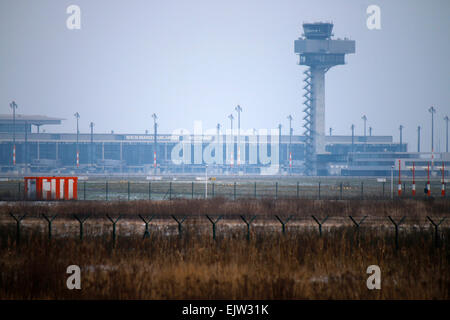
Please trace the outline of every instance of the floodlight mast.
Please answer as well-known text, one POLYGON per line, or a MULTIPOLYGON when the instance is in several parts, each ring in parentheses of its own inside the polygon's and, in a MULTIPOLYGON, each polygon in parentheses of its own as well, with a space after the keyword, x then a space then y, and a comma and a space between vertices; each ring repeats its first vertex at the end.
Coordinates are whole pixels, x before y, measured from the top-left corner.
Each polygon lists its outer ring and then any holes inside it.
POLYGON ((354 133, 355 125, 353 124, 352 123, 351 128, 352 133, 351 138, 352 136, 351 141, 351 151, 354 152, 354 133))
POLYGON ((447 115, 444 118, 445 123, 446 121, 446 153, 450 152, 448 150, 448 143, 449 139, 448 130, 449 117, 447 115))
POLYGON ((400 136, 400 152, 404 151, 403 150, 402 135, 402 133, 404 126, 402 125, 399 126, 400 136))
POLYGON ((230 156, 230 163, 231 167, 233 167, 234 161, 234 144, 233 129, 233 121, 234 117, 233 114, 231 114, 227 117, 230 119, 231 129, 231 134, 232 146, 232 150, 230 156))
POLYGON ((240 163, 240 114, 242 111, 242 109, 239 104, 235 108, 238 114, 238 131, 237 148, 237 164, 239 167, 240 163))
POLYGON ((432 106, 427 110, 431 113, 432 118, 431 119, 431 152, 434 152, 434 114, 436 113, 436 109, 432 106))
POLYGON ((217 131, 217 144, 221 141, 219 141, 220 139, 220 132, 221 124, 219 123, 218 122, 216 127, 217 131))
POLYGON ((154 166, 154 171, 156 175, 157 159, 157 127, 158 125, 156 120, 158 119, 158 118, 155 112, 150 116, 153 118, 154 124, 154 160, 153 158, 154 166))
POLYGON ((76 141, 76 166, 78 169, 79 165, 79 121, 80 115, 77 111, 74 115, 74 116, 76 119, 77 124, 76 141))
POLYGON ((294 42, 294 52, 299 55, 299 64, 309 66, 308 70, 303 73, 306 74, 304 90, 307 92, 303 95, 306 99, 304 103, 305 122, 304 126, 305 130, 305 174, 310 175, 317 175, 317 155, 325 153, 325 73, 333 66, 345 64, 345 54, 355 53, 355 41, 346 39, 342 40, 337 40, 331 39, 333 26, 333 23, 303 23, 304 35, 294 42))
POLYGON ((288 115, 287 118, 289 121, 289 144, 288 148, 289 156, 289 166, 291 171, 292 163, 292 151, 291 147, 292 143, 292 134, 293 136, 292 122, 293 118, 292 115, 288 115))
MULTIPOLYGON (((279 145, 278 152, 278 159, 279 159, 283 158, 281 156, 281 137, 282 125, 281 122, 278 126, 279 131, 278 134, 278 147, 279 145)), ((281 172, 281 166, 279 166, 279 172, 281 172)), ((279 162, 280 164, 282 163, 280 162, 279 162)))
POLYGON ((231 132, 233 132, 233 121, 234 117, 231 113, 228 117, 230 119, 231 123, 231 132))
POLYGON ((90 151, 91 149, 90 154, 91 154, 90 158, 90 162, 91 166, 93 165, 94 161, 94 152, 93 135, 93 131, 95 124, 92 122, 90 122, 90 151))
POLYGON ((364 137, 366 137, 366 125, 367 119, 366 115, 363 115, 361 119, 364 121, 364 137))
POLYGON ((364 153, 366 150, 367 141, 366 132, 366 125, 367 119, 366 115, 363 115, 361 119, 364 121, 364 153))
POLYGON ((15 134, 16 129, 15 126, 15 116, 16 110, 18 107, 15 101, 12 101, 10 104, 10 108, 12 109, 13 113, 13 166, 17 165, 16 164, 16 151, 15 134))
POLYGON ((420 139, 421 128, 420 124, 417 128, 418 135, 417 146, 417 151, 418 153, 422 152, 420 151, 421 147, 420 149, 420 144, 421 140, 420 139))

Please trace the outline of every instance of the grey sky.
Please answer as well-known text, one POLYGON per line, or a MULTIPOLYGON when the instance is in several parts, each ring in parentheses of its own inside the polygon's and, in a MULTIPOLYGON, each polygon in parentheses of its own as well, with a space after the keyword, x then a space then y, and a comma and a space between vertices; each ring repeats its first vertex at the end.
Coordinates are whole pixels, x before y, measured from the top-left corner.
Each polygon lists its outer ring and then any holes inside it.
POLYGON ((230 0, 226 1, 70 0, 1 0, 0 8, 0 113, 10 113, 9 102, 14 98, 19 106, 18 113, 49 115, 67 118, 62 127, 47 127, 48 131, 75 131, 74 112, 79 111, 81 132, 88 132, 90 121, 96 122, 95 132, 111 132, 144 133, 146 129, 151 130, 151 113, 159 115, 160 131, 167 132, 182 127, 192 130, 194 120, 202 120, 205 128, 213 128, 219 122, 229 128, 228 116, 238 103, 243 107, 242 128, 275 128, 281 121, 287 133, 287 114, 293 114, 296 135, 303 132, 302 79, 305 68, 297 65, 297 57, 293 51, 293 43, 302 33, 301 22, 331 20, 335 23, 334 32, 336 37, 356 39, 356 54, 347 57, 347 65, 332 68, 326 75, 326 128, 333 127, 335 134, 350 134, 350 124, 355 123, 357 135, 363 132, 362 114, 366 114, 374 134, 393 135, 398 142, 400 124, 404 124, 404 140, 409 143, 409 151, 416 151, 416 125, 423 126, 423 152, 430 149, 430 115, 426 110, 433 104, 437 110, 435 143, 445 144, 443 115, 450 114, 450 65, 449 58, 450 0, 416 1, 347 1, 230 0), (368 30, 366 26, 366 7, 374 3, 381 7, 381 30, 368 30), (72 3, 81 7, 81 30, 67 30, 66 25, 66 9, 72 3))

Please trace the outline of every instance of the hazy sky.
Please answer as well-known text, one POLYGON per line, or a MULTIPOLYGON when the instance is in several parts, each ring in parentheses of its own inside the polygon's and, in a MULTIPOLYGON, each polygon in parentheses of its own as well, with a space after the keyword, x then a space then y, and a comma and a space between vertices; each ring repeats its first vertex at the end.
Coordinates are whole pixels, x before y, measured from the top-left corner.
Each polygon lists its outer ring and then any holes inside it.
POLYGON ((275 128, 281 121, 287 134, 287 115, 292 114, 295 134, 303 133, 302 78, 306 67, 297 65, 298 57, 293 53, 294 42, 302 33, 302 22, 333 21, 335 37, 356 39, 356 54, 347 56, 347 65, 334 67, 326 74, 326 128, 333 127, 335 134, 349 134, 351 124, 355 123, 357 134, 363 134, 362 114, 366 115, 375 135, 393 135, 398 142, 400 124, 404 125, 404 140, 409 143, 409 151, 416 151, 416 133, 418 124, 423 127, 423 152, 430 149, 431 117, 427 110, 432 104, 437 109, 435 149, 440 141, 442 150, 445 144, 443 115, 450 114, 450 0, 349 1, 229 0, 225 1, 175 0, 154 1, 150 0, 0 0, 0 113, 10 113, 9 102, 14 99, 19 106, 18 113, 47 115, 66 118, 62 126, 46 127, 47 131, 75 132, 74 112, 80 112, 80 132, 88 132, 90 121, 95 122, 95 132, 142 133, 152 128, 151 113, 159 115, 160 132, 168 132, 181 127, 192 130, 194 120, 202 120, 205 128, 213 128, 219 122, 229 128, 228 116, 239 103, 243 109, 241 120, 241 128, 275 128), (81 30, 69 30, 66 26, 66 9, 71 3, 81 7, 81 30), (381 30, 368 30, 366 9, 371 3, 381 7, 381 30))

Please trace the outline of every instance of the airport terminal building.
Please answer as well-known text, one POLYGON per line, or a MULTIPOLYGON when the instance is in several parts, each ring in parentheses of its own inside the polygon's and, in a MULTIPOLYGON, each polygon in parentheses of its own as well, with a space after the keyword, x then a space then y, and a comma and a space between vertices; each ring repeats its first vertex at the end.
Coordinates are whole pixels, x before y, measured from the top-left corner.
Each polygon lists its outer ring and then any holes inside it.
MULTIPOLYGON (((16 115, 15 122, 12 115, 0 115, 0 166, 3 174, 12 173, 27 174, 48 172, 53 174, 76 173, 105 174, 198 174, 204 172, 207 164, 209 172, 216 174, 240 174, 263 175, 295 174, 302 175, 305 167, 305 137, 298 135, 281 135, 281 130, 276 129, 263 134, 255 131, 254 134, 232 132, 218 132, 214 135, 135 134, 75 133, 47 133, 39 127, 60 124, 64 119, 44 116, 16 115)), ((419 166, 425 165, 430 157, 436 164, 444 162, 450 166, 449 155, 444 153, 427 154, 423 153, 408 153, 406 144, 394 143, 392 136, 337 136, 325 136, 325 154, 319 155, 317 161, 318 175, 323 176, 345 175, 350 176, 386 176, 391 174, 392 166, 398 167, 398 159, 405 159, 403 165, 409 166, 415 158, 419 166)))

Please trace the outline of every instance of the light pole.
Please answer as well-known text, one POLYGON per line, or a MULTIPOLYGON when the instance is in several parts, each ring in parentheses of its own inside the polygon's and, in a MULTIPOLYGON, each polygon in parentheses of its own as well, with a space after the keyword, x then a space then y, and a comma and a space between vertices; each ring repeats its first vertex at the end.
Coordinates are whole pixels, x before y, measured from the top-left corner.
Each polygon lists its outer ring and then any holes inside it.
POLYGON ((447 154, 449 152, 448 149, 448 140, 449 138, 448 133, 448 129, 449 117, 447 116, 445 116, 444 119, 446 123, 446 150, 447 154))
POLYGON ((76 119, 77 123, 76 141, 76 163, 77 169, 79 166, 79 121, 80 115, 77 111, 74 115, 76 119))
POLYGON ((402 143, 402 131, 404 127, 405 126, 401 125, 399 126, 400 136, 400 152, 404 151, 403 150, 402 143))
POLYGON ((90 132, 91 130, 90 138, 90 142, 91 156, 90 158, 91 162, 90 160, 91 165, 93 164, 94 160, 94 154, 93 137, 93 132, 94 124, 92 121, 89 126, 90 126, 90 132))
POLYGON ((221 125, 219 122, 216 127, 217 131, 217 136, 219 142, 220 131, 221 125))
POLYGON ((329 129, 329 135, 332 136, 332 130, 333 130, 331 126, 329 129))
POLYGON ((232 150, 230 156, 230 161, 231 167, 233 167, 234 161, 234 145, 233 128, 233 121, 234 117, 233 114, 231 114, 227 117, 230 119, 231 127, 231 134, 232 146, 232 150))
POLYGON ((431 114, 432 115, 431 124, 432 125, 431 128, 432 129, 431 134, 431 151, 434 152, 434 115, 436 112, 435 108, 432 105, 428 110, 431 114))
POLYGON ((10 104, 10 106, 13 111, 13 164, 15 167, 16 163, 16 152, 15 135, 15 112, 18 107, 15 101, 12 101, 10 104))
POLYGON ((394 165, 392 165, 391 168, 391 198, 392 200, 394 196, 393 183, 393 175, 394 165))
MULTIPOLYGON (((282 126, 281 122, 278 126, 279 131, 278 144, 279 154, 278 158, 279 160, 279 164, 283 163, 281 161, 281 134, 282 126)), ((281 164, 279 167, 279 171, 281 171, 281 164)))
POLYGON ((28 126, 28 122, 26 120, 25 122, 25 138, 24 136, 25 148, 24 152, 25 154, 25 172, 28 173, 28 140, 28 134, 27 130, 28 126))
POLYGON ((208 193, 207 187, 208 179, 208 175, 207 173, 208 167, 207 163, 205 166, 205 199, 207 199, 208 193))
POLYGON ((230 119, 231 125, 231 132, 233 132, 233 121, 234 117, 231 113, 228 117, 230 119))
POLYGON ((367 119, 366 115, 362 115, 364 116, 361 118, 364 122, 364 137, 366 137, 366 125, 367 119))
POLYGON ((372 127, 369 127, 369 136, 372 136, 372 127))
POLYGON ((421 126, 419 125, 417 129, 418 134, 417 147, 417 152, 420 153, 420 140, 421 126))
POLYGON ((157 157, 157 152, 156 154, 157 146, 157 123, 156 121, 158 118, 155 112, 150 116, 153 118, 154 122, 154 157, 154 170, 156 175, 157 157))
POLYGON ((366 150, 366 140, 367 142, 366 133, 366 125, 367 119, 366 115, 362 115, 364 116, 361 118, 364 122, 364 153, 366 150))
POLYGON ((289 121, 289 144, 288 148, 289 156, 289 170, 291 170, 292 166, 292 151, 291 147, 292 141, 292 137, 293 133, 292 124, 293 117, 290 115, 289 114, 287 118, 289 121))
POLYGON ((355 126, 353 123, 351 126, 352 135, 351 138, 352 136, 351 141, 351 151, 354 152, 354 132, 355 126))
POLYGON ((238 114, 238 130, 237 149, 237 164, 239 167, 240 163, 240 114, 242 111, 242 109, 239 104, 235 108, 238 114))

